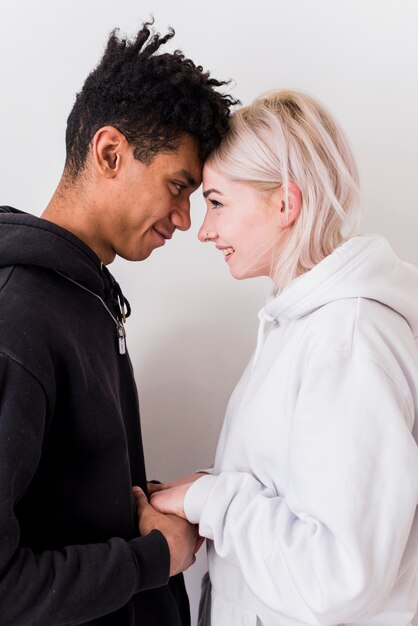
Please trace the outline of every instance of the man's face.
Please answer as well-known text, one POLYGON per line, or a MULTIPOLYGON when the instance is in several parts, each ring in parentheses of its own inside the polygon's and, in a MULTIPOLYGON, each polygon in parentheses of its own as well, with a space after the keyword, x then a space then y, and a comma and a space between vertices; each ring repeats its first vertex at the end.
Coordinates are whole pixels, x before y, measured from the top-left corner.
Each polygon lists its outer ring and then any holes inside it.
POLYGON ((135 159, 131 148, 124 154, 120 174, 113 182, 111 208, 102 236, 105 247, 109 254, 118 255, 126 259, 136 261, 146 259, 155 248, 162 246, 172 237, 175 229, 186 230, 190 228, 190 195, 201 185, 202 165, 199 157, 197 141, 191 135, 185 135, 181 140, 178 149, 174 152, 157 154, 148 166, 135 159))

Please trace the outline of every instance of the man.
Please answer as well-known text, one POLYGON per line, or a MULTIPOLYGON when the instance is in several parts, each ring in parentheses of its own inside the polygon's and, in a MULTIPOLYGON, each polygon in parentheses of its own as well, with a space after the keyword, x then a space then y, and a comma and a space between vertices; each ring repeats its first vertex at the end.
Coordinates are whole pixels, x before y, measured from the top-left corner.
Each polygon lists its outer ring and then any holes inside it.
POLYGON ((214 90, 224 83, 215 80, 179 52, 155 54, 175 33, 161 37, 150 33, 149 24, 144 24, 134 41, 121 40, 112 32, 101 62, 88 77, 69 116, 66 137, 67 155, 63 176, 41 219, 4 206, 0 210, 0 625, 49 626, 76 624, 111 626, 178 626, 190 623, 188 602, 181 573, 193 562, 198 539, 196 528, 176 517, 157 514, 142 495, 137 516, 132 493, 133 484, 147 490, 136 391, 126 346, 124 322, 130 307, 106 266, 118 255, 129 260, 143 260, 172 237, 175 229, 186 230, 190 227, 189 196, 200 184, 202 162, 225 134, 232 99, 214 90))

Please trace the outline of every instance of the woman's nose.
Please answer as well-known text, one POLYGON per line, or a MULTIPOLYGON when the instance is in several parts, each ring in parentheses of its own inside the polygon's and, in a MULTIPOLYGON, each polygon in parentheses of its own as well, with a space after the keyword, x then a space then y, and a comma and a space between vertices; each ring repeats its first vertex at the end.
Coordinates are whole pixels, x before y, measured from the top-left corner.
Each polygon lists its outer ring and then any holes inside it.
POLYGON ((210 219, 208 219, 208 214, 206 214, 205 218, 199 230, 198 234, 198 238, 201 242, 205 242, 213 240, 217 238, 217 233, 212 227, 211 229, 210 219))
POLYGON ((202 242, 206 242, 215 240, 217 238, 217 234, 214 230, 210 230, 203 224, 198 233, 198 239, 202 242))

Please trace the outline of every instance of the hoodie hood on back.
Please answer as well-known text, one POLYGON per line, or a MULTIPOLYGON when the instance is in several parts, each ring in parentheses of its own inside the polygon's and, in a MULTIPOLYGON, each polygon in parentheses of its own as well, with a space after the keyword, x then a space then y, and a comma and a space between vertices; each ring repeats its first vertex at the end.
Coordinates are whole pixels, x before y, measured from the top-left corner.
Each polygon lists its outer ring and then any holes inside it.
POLYGON ((111 284, 109 272, 102 265, 100 260, 92 250, 72 233, 51 222, 17 210, 7 206, 0 206, 0 267, 19 265, 36 266, 56 271, 102 297, 111 284))
POLYGON ((352 237, 308 272, 293 280, 278 296, 269 298, 265 306, 258 313, 260 321, 257 340, 257 345, 252 364, 254 368, 265 341, 265 328, 267 323, 277 324, 285 320, 296 320, 308 315, 321 307, 334 301, 352 298, 364 298, 379 302, 399 313, 408 323, 418 346, 418 268, 399 259, 385 239, 378 235, 352 237))
POLYGON ((414 337, 418 338, 418 268, 399 259, 385 239, 378 235, 353 237, 338 248, 310 271, 294 280, 276 297, 270 299, 259 315, 267 320, 298 319, 333 301, 350 298, 365 298, 377 301, 389 307, 406 319, 410 326, 414 337))

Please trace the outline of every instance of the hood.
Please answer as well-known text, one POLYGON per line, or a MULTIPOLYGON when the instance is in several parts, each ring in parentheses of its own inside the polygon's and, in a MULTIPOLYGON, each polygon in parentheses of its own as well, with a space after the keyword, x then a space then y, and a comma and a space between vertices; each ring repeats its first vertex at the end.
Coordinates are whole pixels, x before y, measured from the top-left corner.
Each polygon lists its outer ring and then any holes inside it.
POLYGON ((115 307, 118 320, 124 322, 131 312, 129 303, 123 294, 119 285, 91 248, 69 231, 53 223, 7 206, 0 206, 0 268, 14 265, 35 266, 55 271, 73 283, 99 297, 107 310, 111 314, 104 301, 110 297, 115 307))
POLYGON ((285 319, 298 319, 331 302, 342 299, 360 297, 377 301, 393 309, 407 320, 412 330, 414 337, 418 337, 418 268, 399 259, 385 239, 378 235, 352 237, 311 270, 293 281, 275 298, 271 299, 264 308, 265 313, 276 320, 285 319))
POLYGON ((7 206, 0 206, 0 267, 16 265, 37 266, 55 271, 102 297, 111 284, 109 272, 102 265, 100 260, 90 248, 70 232, 53 223, 7 206))
POLYGON ((418 268, 411 264, 401 261, 384 238, 378 235, 352 237, 307 273, 293 280, 278 296, 269 298, 266 304, 259 313, 260 323, 256 354, 258 356, 264 340, 264 327, 266 322, 279 323, 285 320, 295 320, 311 313, 317 309, 336 300, 361 297, 377 301, 389 307, 406 319, 415 338, 418 339, 418 268))

